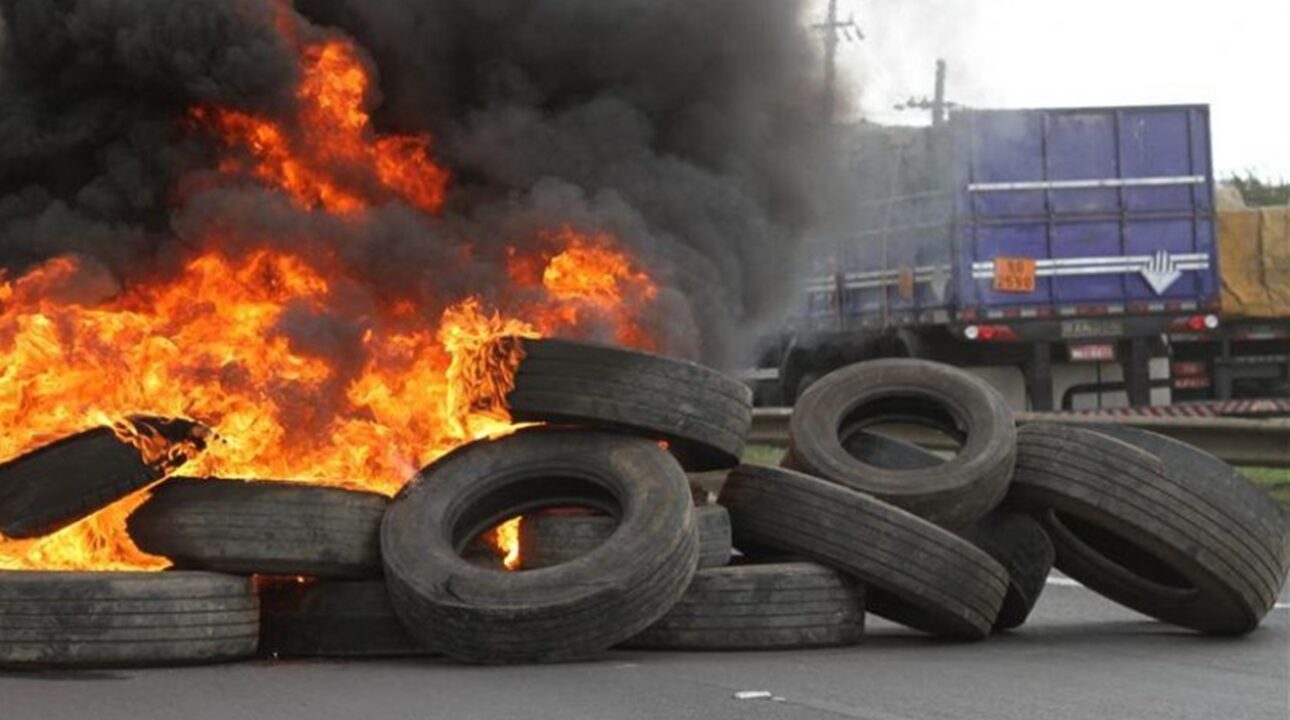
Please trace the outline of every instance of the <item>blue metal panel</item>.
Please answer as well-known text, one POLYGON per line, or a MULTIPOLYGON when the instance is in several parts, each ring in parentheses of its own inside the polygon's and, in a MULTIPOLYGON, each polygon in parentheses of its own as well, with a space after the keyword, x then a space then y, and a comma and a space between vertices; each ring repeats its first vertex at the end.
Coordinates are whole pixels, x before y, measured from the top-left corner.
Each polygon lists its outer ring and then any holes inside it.
MULTIPOLYGON (((863 215, 854 235, 840 243, 835 270, 850 276, 838 303, 844 315, 885 318, 944 310, 1129 304, 1184 300, 1206 303, 1218 294, 1208 110, 1203 105, 963 112, 939 128, 868 128, 860 134, 858 159, 863 215), (999 256, 1030 258, 1042 265, 1034 293, 999 293, 989 278, 973 279, 974 263, 987 275, 999 256), (1188 259, 1176 280, 1148 282, 1146 257, 1159 261, 1161 250, 1166 271, 1188 259), (936 283, 936 268, 948 268, 948 288, 936 283), (917 275, 912 297, 901 291, 901 274, 907 291, 910 273, 917 275)), ((814 312, 829 312, 817 301, 814 312)))

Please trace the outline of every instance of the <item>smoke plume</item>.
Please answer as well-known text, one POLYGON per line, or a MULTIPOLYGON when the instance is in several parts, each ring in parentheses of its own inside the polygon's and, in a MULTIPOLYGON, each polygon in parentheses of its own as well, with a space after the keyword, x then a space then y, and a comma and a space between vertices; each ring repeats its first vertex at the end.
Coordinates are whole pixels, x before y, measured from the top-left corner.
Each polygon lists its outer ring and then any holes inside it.
POLYGON ((288 313, 285 330, 296 342, 343 361, 362 334, 350 320, 387 295, 415 298, 427 314, 469 294, 496 299, 508 293, 507 247, 534 245, 562 226, 613 234, 655 278, 660 292, 644 322, 669 352, 727 365, 743 362, 750 331, 774 318, 791 283, 797 240, 821 222, 821 193, 832 157, 819 115, 817 40, 803 27, 801 0, 299 0, 292 6, 271 0, 0 0, 0 267, 13 274, 50 257, 71 253, 92 260, 95 293, 107 294, 140 278, 174 271, 187 257, 216 243, 229 254, 265 245, 340 258, 353 285, 329 311, 288 313), (191 122, 190 108, 213 104, 276 117, 289 105, 299 69, 292 41, 353 37, 374 77, 368 104, 376 127, 389 132, 431 134, 433 157, 453 174, 444 209, 436 217, 394 200, 363 211, 361 219, 300 208, 256 181, 210 183, 220 149, 191 122))

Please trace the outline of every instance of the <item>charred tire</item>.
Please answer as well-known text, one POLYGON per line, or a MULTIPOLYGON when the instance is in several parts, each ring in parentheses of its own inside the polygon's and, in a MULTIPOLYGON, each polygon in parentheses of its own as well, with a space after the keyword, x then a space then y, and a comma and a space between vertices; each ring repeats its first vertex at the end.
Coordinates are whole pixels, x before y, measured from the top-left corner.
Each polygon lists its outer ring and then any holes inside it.
POLYGON ((865 583, 869 610, 936 635, 964 639, 981 639, 991 632, 1009 583, 1006 571, 985 553, 955 535, 909 513, 855 490, 789 470, 744 465, 731 472, 720 498, 731 514, 736 546, 772 547, 802 556, 858 578, 865 583), (915 625, 907 613, 890 611, 880 600, 887 595, 918 615, 915 625))
POLYGON ((495 663, 566 660, 588 656, 636 635, 664 615, 684 593, 698 561, 698 540, 686 475, 673 457, 649 440, 610 433, 549 429, 537 429, 457 449, 422 471, 392 502, 382 525, 382 551, 391 600, 405 627, 426 647, 468 662, 495 663), (565 564, 529 572, 496 572, 470 564, 460 553, 471 539, 508 518, 549 507, 594 507, 618 519, 619 529, 594 550, 565 564))
POLYGON ((516 372, 514 387, 506 398, 511 417, 519 421, 536 421, 632 431, 668 441, 670 449, 687 469, 698 471, 727 468, 738 464, 751 421, 752 393, 745 383, 695 363, 591 344, 549 339, 541 340, 519 340, 524 356, 516 372))
MULTIPOLYGON (((110 427, 99 427, 54 442, 0 465, 0 534, 12 538, 30 538, 52 533, 162 478, 167 470, 164 462, 146 463, 136 447, 120 439, 110 427)), ((196 440, 196 425, 190 422, 155 418, 134 418, 135 425, 154 431, 159 437, 196 440)))
POLYGON ((1015 428, 1013 415, 1002 396, 985 382, 952 366, 918 360, 886 359, 855 364, 829 374, 813 385, 796 404, 790 424, 790 451, 785 463, 793 468, 872 495, 946 527, 962 527, 983 516, 1003 500, 1015 463, 1015 428), (953 459, 928 468, 894 469, 871 465, 850 454, 843 445, 849 435, 878 423, 895 421, 922 424, 963 439, 963 446, 953 459))
POLYGON ((857 644, 864 637, 864 586, 838 572, 810 562, 713 568, 697 572, 683 597, 667 615, 622 646, 632 648, 690 650, 748 650, 838 646, 857 644))
MULTIPOLYGON (((994 627, 996 631, 1016 628, 1025 622, 1043 590, 1054 563, 1055 553, 1052 543, 1038 521, 1025 514, 997 509, 956 533, 993 557, 1008 571, 1009 587, 994 627)), ((936 466, 943 462, 942 458, 918 446, 881 435, 861 431, 850 436, 844 444, 848 451, 869 464, 890 468, 915 468, 936 466)))
POLYGON ((157 486, 151 497, 128 518, 127 525, 131 538, 144 551, 171 559, 176 567, 244 574, 289 575, 334 578, 380 576, 379 527, 388 500, 379 494, 282 482, 176 478, 157 486))
POLYGON ((1206 633, 1234 635, 1252 631, 1274 604, 1286 577, 1284 550, 1285 530, 1277 504, 1225 463, 1194 448, 1151 433, 1121 428, 1083 428, 1035 423, 1020 431, 1018 471, 1009 502, 1039 514, 1057 550, 1057 568, 1110 599, 1155 618, 1206 633))
MULTIPOLYGON (((523 550, 523 567, 527 570, 549 567, 570 561, 595 549, 615 531, 617 524, 613 518, 600 515, 577 515, 539 513, 525 517, 520 526, 520 546, 523 550)), ((725 566, 729 563, 732 551, 730 518, 726 509, 718 505, 704 505, 695 507, 694 516, 699 539, 699 569, 725 566)))
POLYGON ((398 619, 390 602, 384 581, 378 580, 355 581, 325 580, 301 583, 291 579, 271 581, 260 590, 262 608, 260 654, 264 656, 297 657, 392 657, 431 654, 409 634, 398 619))
POLYGON ((201 572, 129 573, 95 572, 0 572, 0 665, 15 667, 97 667, 194 664, 235 660, 255 655, 259 626, 259 605, 250 579, 201 572))

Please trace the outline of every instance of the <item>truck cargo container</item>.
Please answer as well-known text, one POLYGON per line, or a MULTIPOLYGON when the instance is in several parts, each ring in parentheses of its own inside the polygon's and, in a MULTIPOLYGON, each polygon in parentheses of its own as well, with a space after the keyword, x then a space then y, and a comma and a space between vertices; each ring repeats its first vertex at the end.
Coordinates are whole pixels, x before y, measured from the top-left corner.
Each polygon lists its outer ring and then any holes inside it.
POLYGON ((1214 330, 1219 324, 1220 294, 1208 107, 1201 105, 963 111, 938 126, 923 128, 866 127, 856 130, 854 159, 860 192, 853 231, 811 241, 801 309, 787 331, 770 345, 760 374, 787 403, 811 381, 834 367, 875 356, 915 356, 977 367, 1003 385, 1012 385, 1014 404, 1035 409, 1170 402, 1169 333, 1179 329, 1214 330))

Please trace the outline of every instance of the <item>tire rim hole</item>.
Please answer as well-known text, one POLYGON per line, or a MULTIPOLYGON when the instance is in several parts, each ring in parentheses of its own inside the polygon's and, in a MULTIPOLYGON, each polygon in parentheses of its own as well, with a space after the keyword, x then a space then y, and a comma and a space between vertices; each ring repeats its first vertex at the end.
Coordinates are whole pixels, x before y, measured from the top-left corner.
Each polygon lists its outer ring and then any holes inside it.
POLYGON ((452 529, 453 544, 460 556, 473 564, 491 569, 522 571, 528 569, 524 565, 523 533, 525 520, 537 514, 554 513, 568 515, 608 515, 616 524, 622 516, 621 504, 611 491, 594 480, 575 476, 555 476, 551 477, 521 477, 472 502, 470 509, 462 515, 452 529))
POLYGON ((903 394, 882 397, 862 403, 843 416, 839 429, 839 440, 848 453, 865 464, 889 470, 911 470, 935 467, 957 457, 967 440, 964 423, 948 408, 933 399, 915 394, 903 394))
POLYGON ((1112 564, 1132 576, 1180 593, 1191 593, 1197 590, 1195 585, 1172 567, 1158 559, 1132 541, 1116 533, 1072 515, 1053 510, 1050 519, 1107 563, 1112 564))

